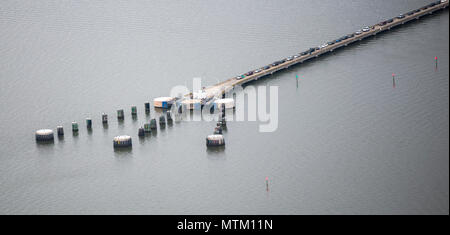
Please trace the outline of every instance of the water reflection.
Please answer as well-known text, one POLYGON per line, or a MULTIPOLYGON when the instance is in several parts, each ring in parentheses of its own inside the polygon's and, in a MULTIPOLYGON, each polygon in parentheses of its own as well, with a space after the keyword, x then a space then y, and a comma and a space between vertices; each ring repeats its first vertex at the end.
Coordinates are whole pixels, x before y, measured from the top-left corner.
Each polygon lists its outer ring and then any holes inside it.
POLYGON ((120 159, 124 159, 132 157, 132 147, 129 147, 125 148, 114 148, 114 155, 115 157, 120 159))
POLYGON ((163 114, 164 113, 164 109, 162 108, 156 107, 154 108, 155 112, 155 113, 159 114, 163 114))
POLYGON ((151 136, 156 137, 157 135, 157 129, 153 129, 151 133, 151 136))
POLYGON ((49 140, 47 141, 36 141, 36 145, 39 146, 50 146, 54 144, 54 140, 49 140))
POLYGON ((227 132, 227 126, 225 125, 226 126, 221 125, 220 128, 221 126, 222 132, 227 132))
POLYGON ((225 146, 216 146, 214 147, 208 147, 206 148, 208 155, 216 155, 222 153, 224 153, 225 149, 225 146))
POLYGON ((107 123, 103 123, 102 126, 103 124, 103 133, 106 134, 108 133, 108 129, 109 127, 107 123))
POLYGON ((76 145, 78 143, 79 137, 79 133, 77 132, 72 132, 72 139, 74 144, 76 145))
POLYGON ((38 150, 39 153, 46 154, 53 153, 54 151, 54 140, 50 140, 52 141, 38 141, 36 142, 36 146, 38 150))
POLYGON ((58 141, 56 145, 58 149, 62 149, 63 148, 65 143, 64 136, 62 135, 58 135, 55 137, 59 140, 58 141))
POLYGON ((94 141, 93 140, 93 135, 92 137, 93 132, 93 129, 92 128, 88 128, 87 131, 87 138, 89 141, 90 142, 94 141))
POLYGON ((146 136, 138 136, 139 143, 142 144, 146 141, 147 134, 144 135, 146 136))
POLYGON ((124 128, 124 120, 122 119, 118 119, 118 128, 121 130, 125 129, 124 128))
POLYGON ((169 127, 172 127, 173 125, 173 118, 169 119, 167 119, 167 123, 169 127))

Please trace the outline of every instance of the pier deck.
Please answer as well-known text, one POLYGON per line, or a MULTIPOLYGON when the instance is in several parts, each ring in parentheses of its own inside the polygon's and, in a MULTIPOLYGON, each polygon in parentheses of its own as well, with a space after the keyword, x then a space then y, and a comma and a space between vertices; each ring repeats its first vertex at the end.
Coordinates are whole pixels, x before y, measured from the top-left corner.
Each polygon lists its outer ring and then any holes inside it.
POLYGON ((287 61, 282 64, 276 66, 272 66, 268 69, 240 79, 234 77, 209 87, 205 88, 205 90, 208 99, 221 97, 224 93, 230 90, 237 85, 242 85, 251 81, 257 80, 262 77, 269 75, 290 67, 291 66, 302 63, 308 60, 319 57, 321 55, 349 45, 353 43, 378 34, 379 33, 389 30, 395 27, 420 18, 420 17, 434 13, 436 11, 447 8, 450 2, 446 1, 433 6, 410 15, 405 14, 403 19, 395 17, 392 22, 382 25, 378 24, 371 26, 369 32, 364 32, 351 38, 342 41, 326 47, 303 56, 300 56, 290 61, 287 61))

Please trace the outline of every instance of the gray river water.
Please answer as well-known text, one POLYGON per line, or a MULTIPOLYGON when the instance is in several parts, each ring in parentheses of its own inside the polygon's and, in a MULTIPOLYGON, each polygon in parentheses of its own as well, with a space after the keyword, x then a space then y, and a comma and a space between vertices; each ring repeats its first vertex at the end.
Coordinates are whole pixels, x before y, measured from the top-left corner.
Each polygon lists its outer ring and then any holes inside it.
MULTIPOLYGON (((425 0, 345 0, 302 1, 298 0, 257 1, 227 0, 205 1, 5 1, 0 2, 0 199, 0 214, 331 214, 449 214, 449 11, 444 11, 255 82, 251 85, 279 86, 279 125, 274 133, 259 133, 259 122, 228 122, 225 150, 206 150, 205 137, 213 131, 214 122, 179 122, 144 140, 137 138, 137 128, 149 118, 143 112, 143 103, 159 96, 167 96, 174 85, 192 85, 192 78, 201 76, 204 85, 211 85, 357 30, 429 3, 425 0), (65 138, 48 145, 35 144, 34 130, 45 128, 55 129, 57 125, 65 125, 65 138), (133 147, 131 151, 113 151, 112 138, 121 134, 132 135, 133 147), (73 120, 80 123, 80 135, 72 136, 69 125, 73 120), (125 108, 125 121, 119 124, 114 117, 118 108, 125 108), (100 123, 102 111, 111 115, 107 130, 100 123), (84 128, 84 118, 91 116, 94 120, 92 133, 84 128), (130 116, 130 105, 138 105, 138 119, 133 121, 130 116), (436 70, 434 59, 437 55, 440 61, 436 70), (391 73, 397 75, 394 89, 391 73), (269 177, 269 192, 264 183, 269 177), (294 78, 300 76, 298 88, 294 78)), ((160 115, 152 109, 151 117, 160 115)))

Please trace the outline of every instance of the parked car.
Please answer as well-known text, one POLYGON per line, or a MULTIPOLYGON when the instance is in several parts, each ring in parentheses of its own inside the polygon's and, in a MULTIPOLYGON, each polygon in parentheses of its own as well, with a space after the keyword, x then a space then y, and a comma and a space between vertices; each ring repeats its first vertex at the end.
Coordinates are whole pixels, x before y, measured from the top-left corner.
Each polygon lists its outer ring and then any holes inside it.
POLYGON ((286 58, 286 61, 290 61, 294 59, 292 55, 291 57, 286 58))
POLYGON ((266 66, 262 69, 267 70, 271 68, 272 67, 268 65, 269 66, 266 66))
POLYGON ((258 73, 262 71, 262 69, 258 69, 254 71, 254 73, 258 73))
POLYGON ((362 33, 362 31, 359 30, 354 33, 357 35, 363 34, 362 33))
POLYGON ((251 71, 249 72, 243 75, 247 76, 250 76, 254 74, 254 73, 255 72, 251 71))
POLYGON ((335 42, 333 41, 331 41, 326 44, 331 45, 335 44, 335 42))
POLYGON ((309 51, 305 51, 300 53, 301 56, 305 56, 305 55, 309 54, 309 51))
POLYGON ((313 53, 316 49, 314 48, 310 48, 308 51, 309 54, 313 53))
POLYGON ((392 23, 393 21, 393 19, 390 19, 385 22, 389 23, 392 23))
POLYGON ((397 15, 397 19, 402 19, 406 17, 402 14, 398 16, 397 15))
POLYGON ((366 26, 367 27, 363 27, 362 30, 363 32, 367 32, 370 31, 370 28, 366 26))
POLYGON ((284 62, 280 61, 275 61, 277 62, 273 62, 272 65, 273 66, 277 66, 285 62, 283 61, 284 62))

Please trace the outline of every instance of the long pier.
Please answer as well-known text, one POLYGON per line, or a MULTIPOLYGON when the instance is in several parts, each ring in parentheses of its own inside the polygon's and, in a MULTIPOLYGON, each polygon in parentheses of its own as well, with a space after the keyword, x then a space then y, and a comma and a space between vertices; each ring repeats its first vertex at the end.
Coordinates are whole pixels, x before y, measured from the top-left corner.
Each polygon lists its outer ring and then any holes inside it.
POLYGON ((358 34, 354 33, 350 34, 353 36, 343 40, 333 40, 334 44, 326 46, 322 48, 318 48, 311 52, 305 55, 296 54, 296 58, 290 60, 284 59, 283 63, 276 65, 267 65, 262 67, 259 72, 251 71, 253 74, 240 78, 234 77, 204 89, 208 101, 209 100, 221 97, 235 86, 244 84, 258 79, 265 76, 273 74, 279 71, 304 62, 318 57, 323 54, 333 51, 342 47, 345 47, 351 44, 376 35, 382 32, 390 30, 390 29, 404 24, 411 21, 416 20, 426 15, 432 14, 437 11, 447 8, 449 4, 448 0, 441 1, 437 1, 415 10, 406 13, 400 17, 398 16, 368 27, 368 30, 362 31, 358 34))
MULTIPOLYGON (((432 14, 439 10, 446 9, 449 5, 449 0, 436 1, 420 8, 381 22, 372 26, 367 26, 358 32, 352 33, 324 44, 319 47, 312 48, 299 54, 274 62, 259 69, 251 71, 238 77, 234 77, 209 87, 203 89, 202 98, 193 100, 193 93, 185 95, 182 102, 187 101, 184 105, 193 106, 190 109, 196 108, 199 103, 202 104, 214 102, 223 97, 225 93, 231 90, 236 86, 244 84, 275 73, 279 71, 318 57, 323 54, 331 52, 340 48, 345 47, 353 43, 389 30, 393 28, 427 15, 432 14)), ((207 136, 207 146, 221 146, 225 145, 221 127, 226 126, 225 115, 225 109, 222 109, 222 117, 218 124, 213 135, 207 136)), ((154 107, 166 109, 171 107, 173 103, 181 98, 175 97, 160 97, 154 100, 154 107)), ((36 141, 41 142, 46 142, 53 141, 54 137, 53 129, 42 129, 35 132, 36 141)), ((131 136, 119 136, 114 139, 114 147, 131 147, 131 136)), ((147 133, 156 128, 156 119, 152 119, 150 123, 146 123, 144 127, 139 128, 138 134, 141 138, 147 133)), ((121 109, 117 111, 117 120, 123 120, 125 112, 121 109)), ((78 123, 72 121, 72 131, 74 135, 78 133, 78 123)), ((57 126, 57 132, 58 136, 64 136, 64 131, 62 126, 57 126)), ((89 131, 92 127, 92 119, 88 118, 85 122, 89 131)), ((160 116, 160 128, 164 127, 166 122, 164 116, 160 116)), ((102 122, 104 125, 108 123, 108 118, 106 114, 102 114, 102 122)), ((145 110, 148 115, 150 111, 150 103, 145 103, 145 110)), ((131 112, 134 117, 137 113, 136 106, 132 106, 131 112)), ((166 113, 168 123, 172 119, 171 113, 166 113)), ((221 104, 226 106, 223 99, 221 104)))

